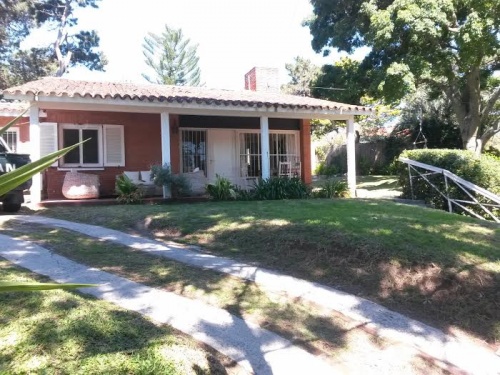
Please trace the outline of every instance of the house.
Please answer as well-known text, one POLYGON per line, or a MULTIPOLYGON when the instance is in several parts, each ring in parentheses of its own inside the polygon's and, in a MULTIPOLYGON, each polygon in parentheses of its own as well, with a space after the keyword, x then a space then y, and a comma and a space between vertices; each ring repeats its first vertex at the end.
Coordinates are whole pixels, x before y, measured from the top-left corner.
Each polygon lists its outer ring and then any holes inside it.
MULTIPOLYGON (((30 154, 29 139, 29 114, 25 113, 16 123, 16 124, 7 130, 2 136, 13 152, 30 154)), ((0 128, 6 125, 24 112, 27 106, 25 103, 18 103, 0 102, 0 128)))
MULTIPOLYGON (((249 90, 237 91, 178 86, 83 81, 49 77, 4 90, 3 97, 29 103, 29 124, 21 125, 19 131, 20 141, 26 140, 26 128, 31 157, 35 160, 42 156, 85 139, 89 140, 65 156, 42 174, 33 178, 32 201, 39 202, 43 199, 62 199, 61 187, 66 173, 73 170, 99 175, 101 197, 114 194, 115 177, 125 171, 147 171, 152 164, 170 164, 174 173, 186 173, 201 170, 207 181, 213 181, 216 175, 227 177, 235 184, 242 185, 255 178, 267 178, 278 175, 280 164, 286 161, 300 166, 299 176, 307 183, 311 183, 310 119, 317 118, 344 120, 348 123, 348 144, 354 150, 354 116, 371 114, 369 108, 309 98, 281 94, 271 85, 267 91, 254 91, 260 78, 261 70, 253 69, 244 77, 249 90)), ((355 170, 351 168, 348 180, 351 189, 355 188, 355 170)), ((353 153, 348 165, 354 166, 353 153)))

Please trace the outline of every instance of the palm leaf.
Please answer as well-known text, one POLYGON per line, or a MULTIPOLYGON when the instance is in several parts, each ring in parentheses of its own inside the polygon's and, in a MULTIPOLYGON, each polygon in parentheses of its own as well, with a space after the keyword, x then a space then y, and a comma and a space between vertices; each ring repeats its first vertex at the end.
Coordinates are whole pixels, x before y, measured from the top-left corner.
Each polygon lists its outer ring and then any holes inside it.
POLYGON ((21 118, 28 110, 28 108, 26 108, 21 114, 14 119, 7 123, 6 125, 1 128, 0 129, 0 136, 4 133, 21 118))
POLYGON ((0 292, 6 292, 29 291, 36 291, 58 289, 72 289, 90 287, 94 287, 98 284, 68 284, 46 283, 22 282, 16 282, 0 281, 0 292))
POLYGON ((47 168, 57 160, 57 159, 78 146, 85 141, 72 146, 56 151, 34 162, 27 164, 0 176, 0 196, 1 196, 14 189, 18 186, 27 181, 35 174, 42 171, 47 168))

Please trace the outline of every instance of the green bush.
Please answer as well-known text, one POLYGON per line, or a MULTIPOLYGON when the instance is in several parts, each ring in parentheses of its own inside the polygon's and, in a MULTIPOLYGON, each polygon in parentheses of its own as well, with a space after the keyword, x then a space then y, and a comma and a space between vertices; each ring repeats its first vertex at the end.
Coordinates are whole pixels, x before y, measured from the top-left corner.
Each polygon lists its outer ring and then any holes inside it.
POLYGON ((169 188, 172 195, 172 197, 185 197, 191 195, 191 185, 189 181, 181 174, 176 175, 172 173, 170 165, 166 164, 162 166, 158 164, 151 166, 151 178, 153 182, 156 186, 163 187, 165 186, 169 188))
POLYGON ((339 180, 327 180, 321 185, 319 189, 314 192, 314 198, 345 198, 350 196, 347 182, 339 180))
MULTIPOLYGON (((477 156, 473 152, 461 150, 435 149, 422 150, 405 150, 400 156, 448 170, 462 178, 496 194, 500 196, 500 161, 493 157, 487 155, 477 156)), ((434 207, 447 210, 448 206, 447 201, 422 178, 413 178, 413 190, 414 198, 424 200, 434 206, 434 207)), ((403 194, 402 196, 406 198, 412 198, 411 189, 408 172, 407 165, 399 162, 399 183, 402 188, 403 194)), ((450 196, 456 199, 470 199, 462 190, 453 183, 449 182, 449 189, 450 196)), ((439 174, 427 176, 431 182, 444 192, 446 188, 443 176, 439 174)), ((481 201, 483 199, 477 196, 476 198, 481 201)))
POLYGON ((276 177, 259 180, 255 185, 251 193, 254 199, 261 200, 270 200, 293 199, 302 199, 310 197, 311 193, 310 189, 303 181, 298 178, 276 177))
POLYGON ((325 162, 320 162, 315 169, 315 175, 319 175, 332 176, 336 175, 340 173, 340 170, 336 165, 332 164, 328 164, 325 162))
POLYGON ((135 184, 125 175, 123 174, 118 176, 116 180, 115 189, 118 195, 117 199, 119 203, 126 204, 134 204, 141 203, 143 198, 143 193, 136 184, 135 184))
POLYGON ((216 175, 216 179, 215 183, 206 185, 206 190, 212 199, 220 201, 233 200, 237 198, 237 188, 226 178, 216 175))

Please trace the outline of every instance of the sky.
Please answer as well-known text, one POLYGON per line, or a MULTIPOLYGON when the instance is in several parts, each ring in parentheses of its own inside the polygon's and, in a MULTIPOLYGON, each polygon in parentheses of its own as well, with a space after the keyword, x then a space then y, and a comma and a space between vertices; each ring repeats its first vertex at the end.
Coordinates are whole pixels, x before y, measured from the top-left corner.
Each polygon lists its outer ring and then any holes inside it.
MULTIPOLYGON (((292 63, 295 56, 308 58, 318 65, 330 63, 341 58, 337 52, 326 58, 312 50, 310 30, 301 23, 312 15, 312 7, 308 0, 122 0, 101 0, 98 9, 90 8, 78 11, 79 25, 82 29, 96 29, 101 39, 100 48, 105 54, 108 60, 105 73, 90 72, 85 69, 73 68, 65 77, 77 79, 145 82, 140 73, 148 71, 142 52, 142 42, 148 32, 161 33, 165 24, 175 28, 182 28, 184 35, 197 45, 202 83, 211 88, 221 88, 237 90, 244 88, 244 74, 254 67, 275 67, 279 69, 281 85, 290 81, 285 68, 285 63, 292 63)), ((51 35, 35 33, 29 44, 47 44, 55 37, 51 35)), ((356 56, 362 58, 362 52, 356 56)))

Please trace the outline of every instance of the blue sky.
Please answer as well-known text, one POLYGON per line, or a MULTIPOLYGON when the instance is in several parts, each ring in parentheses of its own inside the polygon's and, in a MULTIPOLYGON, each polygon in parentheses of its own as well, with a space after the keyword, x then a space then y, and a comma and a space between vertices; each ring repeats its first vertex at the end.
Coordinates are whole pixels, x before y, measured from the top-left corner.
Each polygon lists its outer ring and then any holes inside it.
MULTIPOLYGON (((181 28, 186 36, 190 38, 193 43, 197 43, 203 82, 209 87, 232 89, 242 89, 244 82, 243 78, 245 73, 255 66, 279 67, 281 83, 286 83, 288 79, 284 64, 291 62, 296 55, 308 58, 318 65, 331 63, 341 56, 335 53, 325 59, 311 49, 311 37, 308 28, 301 26, 303 20, 312 14, 312 7, 308 0, 142 0, 102 0, 98 9, 89 8, 78 12, 80 27, 88 29, 96 29, 101 37, 101 48, 106 55, 109 61, 105 74, 90 72, 83 69, 74 69, 66 76, 77 79, 122 80, 137 82, 144 82, 141 73, 147 70, 142 53, 142 42, 148 31, 160 33, 166 24, 172 27, 181 28)), ((47 44, 54 37, 38 33, 33 36, 31 43, 47 44)))

